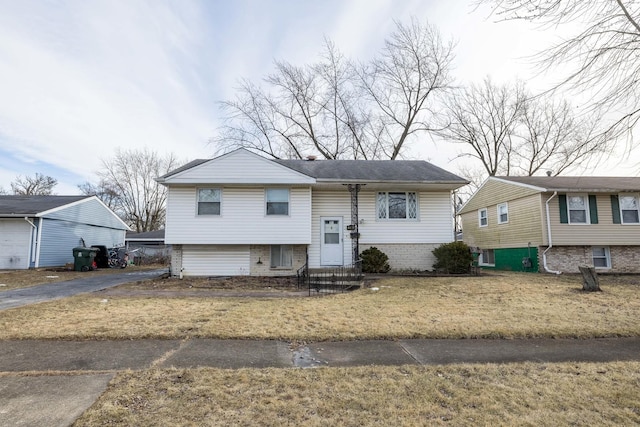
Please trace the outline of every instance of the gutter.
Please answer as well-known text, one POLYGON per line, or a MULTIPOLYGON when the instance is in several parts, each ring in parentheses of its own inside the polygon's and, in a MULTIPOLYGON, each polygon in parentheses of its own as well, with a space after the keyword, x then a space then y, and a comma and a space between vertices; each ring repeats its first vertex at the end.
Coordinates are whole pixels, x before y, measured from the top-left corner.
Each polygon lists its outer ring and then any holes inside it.
POLYGON ((551 197, 545 202, 546 214, 547 227, 548 239, 548 246, 545 250, 542 255, 543 259, 543 266, 546 272, 556 274, 558 275, 562 273, 560 271, 550 270, 547 265, 547 261, 546 254, 553 246, 552 241, 551 229, 549 207, 549 203, 553 198, 557 196, 557 191, 555 191, 551 197))
POLYGON ((29 265, 29 269, 31 266, 31 261, 33 260, 35 268, 36 266, 35 259, 37 254, 38 236, 38 232, 37 234, 38 228, 28 217, 24 217, 24 220, 32 227, 33 231, 32 230, 31 245, 29 265))

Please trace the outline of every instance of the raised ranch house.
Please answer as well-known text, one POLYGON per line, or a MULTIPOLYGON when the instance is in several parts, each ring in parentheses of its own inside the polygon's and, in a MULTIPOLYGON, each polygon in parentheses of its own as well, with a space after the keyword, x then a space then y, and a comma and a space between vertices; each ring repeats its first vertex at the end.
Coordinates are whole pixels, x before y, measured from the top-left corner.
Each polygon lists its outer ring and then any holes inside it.
POLYGON ((374 246, 388 254, 392 268, 398 270, 414 269, 431 270, 434 260, 431 250, 454 239, 453 212, 451 191, 468 183, 464 179, 424 161, 300 160, 270 160, 242 148, 216 158, 196 160, 157 179, 162 184, 168 187, 165 242, 172 246, 172 275, 199 276, 244 275, 292 275, 308 261, 310 268, 351 265, 362 250, 374 246))
POLYGON ((599 272, 640 273, 640 177, 490 177, 460 210, 465 243, 480 249, 479 263, 483 267, 519 271, 537 271, 578 273, 578 265, 594 265, 599 272))
POLYGON ((20 269, 61 266, 74 261, 72 248, 80 246, 103 245, 110 247, 124 244, 126 231, 130 229, 120 218, 95 196, 58 196, 54 195, 42 196, 4 196, 0 197, 0 269, 20 269))

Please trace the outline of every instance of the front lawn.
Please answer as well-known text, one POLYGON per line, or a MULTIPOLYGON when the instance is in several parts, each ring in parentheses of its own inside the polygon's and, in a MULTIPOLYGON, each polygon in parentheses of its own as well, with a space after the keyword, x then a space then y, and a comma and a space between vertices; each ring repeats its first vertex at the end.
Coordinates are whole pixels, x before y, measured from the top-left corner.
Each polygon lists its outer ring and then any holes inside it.
POLYGON ((581 279, 577 276, 556 276, 532 274, 495 274, 477 277, 434 278, 394 277, 373 282, 374 288, 365 288, 351 293, 312 298, 224 298, 201 296, 182 297, 176 288, 196 289, 189 280, 168 279, 144 282, 135 286, 150 289, 165 287, 174 288, 173 297, 136 296, 134 288, 131 295, 108 296, 99 292, 0 312, 0 339, 125 339, 202 337, 217 338, 274 339, 292 341, 421 338, 463 338, 586 337, 640 336, 640 277, 601 277, 603 292, 585 293, 581 291, 581 279))
POLYGON ((262 369, 222 370, 218 369, 154 370, 121 373, 113 380, 105 394, 73 425, 78 426, 136 425, 197 426, 423 426, 443 425, 466 426, 607 426, 638 425, 640 421, 640 362, 594 364, 586 363, 549 364, 527 363, 499 365, 451 365, 439 367, 419 366, 297 369, 262 369))

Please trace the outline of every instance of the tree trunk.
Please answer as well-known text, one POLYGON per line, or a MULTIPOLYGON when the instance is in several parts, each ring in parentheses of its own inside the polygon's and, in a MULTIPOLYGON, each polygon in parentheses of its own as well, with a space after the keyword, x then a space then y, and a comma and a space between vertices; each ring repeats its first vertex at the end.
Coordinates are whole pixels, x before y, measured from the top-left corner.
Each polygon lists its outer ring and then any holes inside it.
POLYGON ((599 280, 595 271, 595 267, 591 266, 579 266, 578 268, 582 275, 583 279, 583 290, 590 292, 601 291, 599 284, 599 280))

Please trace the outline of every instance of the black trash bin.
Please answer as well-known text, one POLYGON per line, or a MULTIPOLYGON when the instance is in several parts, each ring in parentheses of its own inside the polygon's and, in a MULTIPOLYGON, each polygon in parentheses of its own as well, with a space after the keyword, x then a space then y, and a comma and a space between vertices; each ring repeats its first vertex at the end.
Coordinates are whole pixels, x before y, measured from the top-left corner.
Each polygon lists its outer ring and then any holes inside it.
POLYGON ((88 271, 93 270, 93 264, 95 256, 98 251, 94 248, 84 247, 73 247, 74 265, 74 270, 84 272, 88 271))
POLYGON ((98 268, 109 268, 109 257, 108 250, 106 246, 98 245, 94 245, 96 246, 92 246, 92 249, 96 249, 97 253, 95 259, 97 269, 98 268))

